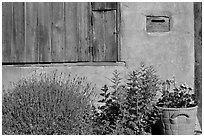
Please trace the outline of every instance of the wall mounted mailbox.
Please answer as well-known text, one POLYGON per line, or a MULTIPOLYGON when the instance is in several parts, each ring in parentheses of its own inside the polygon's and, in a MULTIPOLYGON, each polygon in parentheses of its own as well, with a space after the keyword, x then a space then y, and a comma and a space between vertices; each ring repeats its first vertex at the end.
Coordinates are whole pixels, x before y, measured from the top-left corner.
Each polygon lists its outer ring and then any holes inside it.
POLYGON ((170 18, 166 16, 146 16, 146 31, 149 32, 166 32, 170 31, 170 18))

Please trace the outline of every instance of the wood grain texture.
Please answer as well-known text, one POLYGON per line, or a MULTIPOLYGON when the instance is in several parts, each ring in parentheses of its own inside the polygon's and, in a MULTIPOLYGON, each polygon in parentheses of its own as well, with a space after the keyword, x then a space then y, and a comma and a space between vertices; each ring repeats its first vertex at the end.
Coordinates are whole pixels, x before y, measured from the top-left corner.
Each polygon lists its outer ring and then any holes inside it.
POLYGON ((117 8, 117 2, 92 2, 92 10, 116 10, 117 8))
POLYGON ((117 45, 115 31, 116 33, 116 11, 112 10, 114 11, 93 12, 93 33, 94 41, 93 39, 94 55, 94 61, 117 61, 117 45))
POLYGON ((116 39, 117 37, 116 32, 117 34, 116 29, 116 11, 107 11, 109 12, 105 12, 105 22, 104 20, 105 26, 104 24, 105 28, 105 61, 117 61, 117 43, 116 39))
POLYGON ((78 60, 77 49, 78 42, 78 38, 77 27, 76 28, 77 22, 77 3, 71 2, 67 2, 69 3, 65 3, 65 37, 66 35, 65 42, 65 48, 64 53, 65 57, 64 60, 67 62, 74 62, 78 60))
POLYGON ((64 53, 65 45, 65 28, 64 15, 65 17, 64 8, 64 3, 61 2, 61 3, 56 2, 51 4, 52 8, 52 29, 51 50, 51 54, 52 62, 64 62, 65 60, 64 56, 65 52, 64 53))
POLYGON ((115 9, 116 3, 95 3, 95 7, 103 7, 104 11, 92 11, 91 3, 85 2, 58 3, 58 2, 53 3, 43 2, 33 2, 22 3, 3 3, 3 12, 2 16, 3 22, 3 27, 2 31, 3 35, 3 62, 11 63, 16 62, 20 63, 27 62, 77 62, 100 61, 117 61, 117 35, 113 34, 116 32, 116 11, 115 9), (92 13, 94 17, 92 22, 92 13))
POLYGON ((51 3, 49 2, 39 2, 38 5, 38 37, 39 55, 39 62, 51 62, 51 12, 51 3))
POLYGON ((12 62, 12 54, 13 56, 12 51, 12 32, 13 28, 12 30, 13 25, 12 16, 12 3, 3 2, 2 5, 2 62, 12 62))
POLYGON ((117 61, 121 61, 121 42, 122 36, 120 35, 121 33, 120 29, 121 31, 121 7, 120 3, 117 3, 116 18, 116 32, 117 32, 116 36, 117 46, 117 61))
POLYGON ((25 38, 25 28, 24 7, 24 3, 22 2, 14 2, 13 5, 13 41, 12 48, 14 51, 14 53, 15 59, 11 61, 15 62, 26 62, 26 57, 25 38))
POLYGON ((89 17, 89 3, 79 2, 81 3, 77 3, 77 26, 75 26, 79 29, 77 29, 78 39, 78 45, 77 47, 78 61, 90 61, 91 57, 90 56, 91 54, 89 52, 89 22, 90 24, 89 17))
POLYGON ((26 13, 25 17, 26 17, 26 28, 25 32, 26 46, 26 61, 29 62, 38 62, 39 60, 39 54, 38 37, 37 18, 37 13, 38 5, 37 3, 33 3, 27 2, 29 3, 25 3, 26 13))
POLYGON ((105 43, 104 44, 105 40, 104 31, 105 28, 104 23, 104 12, 93 12, 93 49, 94 47, 93 54, 93 60, 96 61, 105 61, 104 51, 105 43))

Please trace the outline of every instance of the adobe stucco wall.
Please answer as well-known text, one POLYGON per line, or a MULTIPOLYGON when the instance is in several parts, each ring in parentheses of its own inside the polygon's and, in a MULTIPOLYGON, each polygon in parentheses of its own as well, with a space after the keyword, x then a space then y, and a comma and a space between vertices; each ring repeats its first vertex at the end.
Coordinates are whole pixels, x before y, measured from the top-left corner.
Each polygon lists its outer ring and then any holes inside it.
POLYGON ((82 64, 80 63, 82 65, 71 64, 67 64, 61 65, 63 64, 55 65, 47 65, 29 66, 3 66, 2 69, 3 69, 2 76, 3 88, 6 89, 10 88, 9 85, 13 83, 11 82, 16 82, 22 78, 25 78, 30 76, 36 73, 38 74, 46 72, 47 73, 51 72, 51 73, 57 70, 57 74, 61 75, 60 74, 61 72, 66 75, 71 74, 73 77, 78 76, 84 77, 85 76, 89 82, 93 82, 93 84, 96 84, 97 90, 100 90, 104 84, 109 84, 110 82, 110 80, 109 80, 112 76, 113 71, 117 69, 121 74, 122 77, 125 77, 125 74, 123 74, 127 71, 124 71, 126 68, 123 63, 119 63, 116 65, 108 64, 110 65, 90 65, 84 66, 83 62, 82 64))
POLYGON ((122 60, 126 61, 128 66, 131 68, 138 65, 143 60, 146 64, 150 64, 155 66, 162 79, 171 78, 175 76, 178 81, 182 82, 186 82, 193 86, 194 78, 194 22, 193 7, 193 3, 122 3, 122 41, 122 60), (158 33, 146 33, 146 15, 163 16, 169 16, 171 20, 170 21, 170 32, 158 33))
POLYGON ((193 7, 193 3, 121 3, 121 15, 122 19, 121 24, 121 59, 126 63, 111 64, 107 65, 90 65, 86 66, 82 65, 68 65, 70 64, 63 65, 41 66, 37 66, 33 67, 28 65, 27 67, 21 66, 2 66, 2 80, 4 88, 8 88, 11 81, 17 81, 21 78, 31 74, 35 71, 40 72, 44 71, 45 72, 51 71, 56 69, 60 72, 64 72, 69 73, 76 74, 80 76, 87 76, 88 80, 96 83, 98 88, 105 84, 110 84, 110 81, 106 78, 111 78, 113 70, 118 69, 122 74, 122 76, 126 76, 126 73, 139 65, 140 62, 143 61, 148 65, 154 65, 162 79, 172 78, 172 76, 176 76, 176 79, 181 82, 186 82, 193 87, 194 83, 194 24, 193 7), (171 17, 171 28, 170 32, 160 33, 147 33, 145 29, 146 21, 146 15, 167 15, 171 17))

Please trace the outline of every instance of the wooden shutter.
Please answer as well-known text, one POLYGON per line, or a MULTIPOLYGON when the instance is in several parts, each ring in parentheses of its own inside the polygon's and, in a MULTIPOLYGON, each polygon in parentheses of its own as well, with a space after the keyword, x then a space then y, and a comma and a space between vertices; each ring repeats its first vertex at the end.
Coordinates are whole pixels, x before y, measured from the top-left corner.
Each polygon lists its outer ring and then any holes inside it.
POLYGON ((93 3, 91 7, 95 10, 92 10, 93 14, 93 61, 117 61, 117 40, 116 19, 116 13, 115 6, 116 4, 97 3, 93 3), (111 7, 113 4, 113 9, 111 9, 111 7))
POLYGON ((117 3, 115 2, 93 2, 92 5, 92 9, 93 11, 97 10, 95 11, 104 10, 102 11, 107 10, 116 10, 117 8, 117 3))
POLYGON ((24 25, 25 21, 24 14, 24 3, 22 2, 8 3, 4 2, 2 8, 3 6, 3 15, 2 19, 3 19, 2 23, 3 27, 2 26, 3 40, 3 46, 2 50, 3 54, 3 62, 25 62, 25 52, 26 54, 25 47, 25 29, 24 25))
POLYGON ((26 31, 25 29, 26 35, 26 61, 29 62, 55 62, 63 61, 63 52, 62 54, 64 43, 64 29, 63 25, 64 21, 63 4, 64 3, 55 3, 33 2, 29 2, 27 3, 26 4, 26 31))
POLYGON ((15 58, 14 62, 25 62, 25 29, 24 25, 25 21, 24 10, 24 3, 22 2, 14 2, 13 5, 13 47, 15 58))
POLYGON ((65 61, 68 61, 73 62, 78 60, 77 51, 77 28, 76 26, 77 22, 77 18, 76 14, 77 10, 77 4, 70 2, 72 3, 67 2, 69 3, 65 3, 65 48, 64 52, 65 50, 64 56, 65 54, 65 61))
POLYGON ((38 5, 38 37, 39 55, 39 62, 51 62, 51 30, 51 17, 52 13, 51 8, 51 3, 45 2, 39 2, 38 5))
POLYGON ((89 44, 89 26, 90 22, 89 11, 89 3, 79 2, 81 3, 76 2, 78 3, 65 3, 65 19, 66 35, 66 39, 65 52, 66 50, 65 56, 65 60, 68 61, 74 62, 81 61, 90 61, 89 44))
POLYGON ((14 54, 13 55, 12 47, 13 43, 12 42, 12 33, 13 27, 12 29, 13 25, 12 10, 12 5, 13 7, 12 3, 3 2, 2 5, 2 45, 3 43, 2 48, 2 61, 5 62, 9 62, 13 60, 13 58, 12 58, 14 54))
POLYGON ((25 34, 26 40, 26 61, 29 62, 38 62, 39 60, 39 55, 38 38, 38 26, 37 22, 38 8, 38 3, 26 3, 26 31, 25 29, 26 36, 25 34))
POLYGON ((51 44, 51 57, 52 62, 62 62, 66 61, 65 56, 66 55, 65 48, 65 37, 66 39, 65 32, 65 8, 64 3, 60 2, 53 2, 55 3, 51 3, 52 8, 52 16, 51 20, 52 24, 51 29, 52 27, 51 44))
POLYGON ((98 3, 90 3, 86 2, 58 3, 44 2, 12 3, 4 2, 2 8, 3 8, 2 17, 2 31, 3 35, 2 40, 3 63, 7 63, 46 62, 62 62, 107 61, 117 61, 117 35, 116 24, 117 4, 113 2, 105 3, 102 2, 98 3))
POLYGON ((77 36, 78 43, 78 47, 77 45, 78 51, 77 49, 78 57, 78 61, 90 61, 91 57, 91 55, 89 51, 89 45, 90 47, 89 38, 89 29, 90 21, 89 6, 90 6, 88 2, 81 2, 77 3, 77 14, 74 16, 77 16, 77 27, 76 25, 78 37, 77 36))

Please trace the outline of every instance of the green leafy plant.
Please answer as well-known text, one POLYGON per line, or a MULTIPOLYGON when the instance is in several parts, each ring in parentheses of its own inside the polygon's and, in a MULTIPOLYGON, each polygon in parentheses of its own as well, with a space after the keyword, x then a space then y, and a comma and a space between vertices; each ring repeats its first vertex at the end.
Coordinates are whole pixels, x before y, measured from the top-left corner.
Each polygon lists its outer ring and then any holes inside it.
POLYGON ((4 91, 2 103, 2 134, 28 134, 37 135, 42 134, 42 135, 65 134, 92 134, 91 110, 92 104, 90 98, 94 92, 94 89, 91 84, 87 82, 86 78, 78 77, 73 78, 69 75, 66 77, 62 77, 62 73, 59 77, 56 76, 56 72, 48 74, 46 73, 42 73, 39 75, 34 75, 29 78, 20 80, 15 86, 14 88, 8 91, 4 91))
POLYGON ((120 105, 117 101, 117 95, 118 87, 120 83, 121 78, 119 77, 119 73, 116 71, 114 71, 113 75, 115 76, 110 80, 114 83, 113 86, 110 86, 115 90, 111 92, 109 92, 109 89, 107 85, 104 85, 101 90, 102 92, 100 95, 102 99, 97 102, 102 103, 102 105, 98 107, 98 112, 95 113, 94 122, 94 126, 93 124, 94 129, 94 133, 97 134, 105 135, 106 134, 114 134, 114 133, 116 129, 117 122, 119 119, 119 115, 121 114, 120 105))
POLYGON ((152 112, 153 108, 152 103, 156 94, 159 89, 160 82, 155 70, 152 66, 146 67, 144 63, 141 63, 140 67, 134 71, 130 72, 128 81, 126 85, 120 85, 121 78, 119 76, 120 74, 116 71, 113 72, 113 77, 111 80, 114 85, 110 87, 114 89, 111 93, 106 85, 102 89, 102 94, 101 92, 102 99, 98 101, 103 104, 98 109, 97 115, 95 118, 95 128, 96 134, 150 134, 151 130, 151 125, 154 120, 150 121, 153 115, 152 112))
POLYGON ((128 85, 128 94, 127 101, 129 113, 129 119, 138 126, 135 129, 136 134, 141 134, 150 133, 151 131, 151 123, 149 115, 150 116, 152 112, 153 108, 152 104, 156 95, 156 94, 159 89, 160 85, 160 81, 153 66, 148 66, 148 67, 143 63, 141 63, 140 68, 136 70, 129 74, 128 85))
POLYGON ((157 101, 157 106, 161 107, 170 108, 187 108, 196 106, 198 103, 196 97, 196 96, 193 92, 191 87, 190 87, 186 84, 181 84, 181 85, 177 87, 176 84, 175 80, 174 79, 172 80, 167 80, 162 83, 163 87, 162 90, 162 95, 158 102, 157 101))

